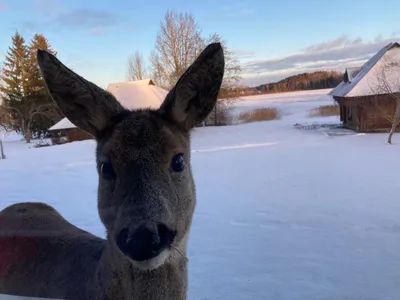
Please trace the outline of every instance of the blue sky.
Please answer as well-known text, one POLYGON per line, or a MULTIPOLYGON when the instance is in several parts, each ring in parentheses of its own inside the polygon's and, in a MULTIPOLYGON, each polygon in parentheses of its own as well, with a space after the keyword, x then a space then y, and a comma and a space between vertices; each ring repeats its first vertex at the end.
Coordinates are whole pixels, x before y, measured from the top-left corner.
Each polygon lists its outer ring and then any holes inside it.
POLYGON ((392 41, 400 41, 400 23, 396 21, 400 10, 400 1, 396 0, 334 0, 242 0, 204 0, 200 1, 164 0, 141 1, 135 0, 106 1, 78 0, 0 0, 0 61, 4 58, 11 41, 11 37, 17 29, 28 41, 35 32, 46 36, 62 61, 81 75, 103 87, 110 82, 125 81, 128 56, 138 50, 147 57, 153 47, 160 22, 167 10, 193 13, 205 36, 217 31, 228 43, 228 47, 235 52, 240 60, 243 70, 243 83, 253 85, 279 80, 289 75, 323 69, 330 70, 342 70, 346 67, 360 64, 385 45, 392 41))

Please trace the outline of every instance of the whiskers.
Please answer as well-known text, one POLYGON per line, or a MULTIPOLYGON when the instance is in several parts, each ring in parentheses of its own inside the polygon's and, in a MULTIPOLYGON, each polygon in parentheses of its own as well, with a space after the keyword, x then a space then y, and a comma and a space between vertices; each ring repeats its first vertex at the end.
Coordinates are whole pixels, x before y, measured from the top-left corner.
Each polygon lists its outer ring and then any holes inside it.
POLYGON ((171 247, 172 248, 180 255, 188 262, 189 261, 188 257, 181 252, 178 247, 172 244, 171 247))

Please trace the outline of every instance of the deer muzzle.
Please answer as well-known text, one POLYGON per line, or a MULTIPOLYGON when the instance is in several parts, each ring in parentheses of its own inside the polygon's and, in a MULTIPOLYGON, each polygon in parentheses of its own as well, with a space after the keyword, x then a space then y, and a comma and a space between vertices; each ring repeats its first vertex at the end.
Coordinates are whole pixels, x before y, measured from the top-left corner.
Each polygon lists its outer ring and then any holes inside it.
POLYGON ((128 228, 123 228, 117 236, 116 242, 120 250, 131 259, 134 261, 140 262, 150 260, 158 256, 162 252, 171 246, 174 240, 176 233, 163 224, 159 224, 156 226, 151 226, 141 225, 132 231, 128 228))

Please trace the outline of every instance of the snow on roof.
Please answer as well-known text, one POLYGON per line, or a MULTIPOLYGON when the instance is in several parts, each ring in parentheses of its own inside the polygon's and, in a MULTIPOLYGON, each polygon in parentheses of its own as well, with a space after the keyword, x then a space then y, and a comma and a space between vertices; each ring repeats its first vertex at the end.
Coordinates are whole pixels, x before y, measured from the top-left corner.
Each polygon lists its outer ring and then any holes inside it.
POLYGON ((158 108, 161 104, 166 96, 168 92, 165 90, 155 85, 149 78, 148 80, 133 81, 129 82, 116 83, 112 83, 108 85, 107 90, 114 95, 121 104, 123 106, 127 109, 131 110, 141 108, 158 108))
MULTIPOLYGON (((155 85, 151 79, 145 79, 147 80, 142 80, 126 82, 112 83, 108 84, 107 91, 111 92, 125 109, 132 110, 142 108, 158 108, 162 103, 168 92, 164 89, 155 85)), ((75 128, 77 127, 66 118, 65 118, 60 121, 48 129, 50 131, 75 128)))
POLYGON ((76 128, 76 126, 65 117, 57 123, 48 129, 50 131, 66 129, 76 128))
MULTIPOLYGON (((390 43, 379 51, 360 68, 350 68, 346 69, 345 76, 347 80, 343 81, 328 94, 329 95, 339 97, 353 97, 373 95, 379 93, 376 87, 379 85, 380 75, 385 70, 386 75, 387 62, 398 63, 400 68, 400 43, 390 43)), ((394 72, 390 72, 386 78, 392 92, 400 92, 400 85, 398 85, 398 74, 394 72)))

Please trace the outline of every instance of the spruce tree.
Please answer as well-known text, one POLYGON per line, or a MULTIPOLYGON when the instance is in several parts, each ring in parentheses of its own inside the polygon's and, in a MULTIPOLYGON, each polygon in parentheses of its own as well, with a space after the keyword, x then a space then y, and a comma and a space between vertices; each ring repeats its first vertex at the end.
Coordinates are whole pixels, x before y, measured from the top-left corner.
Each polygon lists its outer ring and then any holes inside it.
POLYGON ((61 119, 64 116, 55 103, 52 101, 45 88, 45 83, 42 77, 37 64, 36 55, 38 49, 45 50, 57 56, 57 52, 53 50, 48 41, 42 34, 35 34, 31 40, 28 49, 30 57, 28 65, 29 73, 28 71, 27 88, 30 94, 30 98, 34 101, 35 118, 32 118, 31 127, 32 132, 36 135, 46 133, 48 128, 61 119))
POLYGON ((6 55, 1 76, 1 80, 3 83, 0 87, 0 92, 2 99, 2 109, 8 113, 10 117, 10 123, 9 125, 12 129, 25 135, 25 120, 24 116, 26 113, 25 101, 26 103, 26 84, 29 54, 23 38, 17 31, 12 38, 12 46, 10 46, 6 55))
POLYGON ((0 89, 2 100, 2 110, 8 112, 11 117, 9 126, 14 130, 23 134, 27 143, 30 143, 32 136, 47 132, 47 129, 62 118, 62 114, 58 108, 50 98, 45 88, 45 84, 38 68, 36 57, 37 49, 42 49, 50 52, 56 54, 51 48, 47 40, 43 35, 37 34, 31 40, 29 46, 26 46, 23 37, 17 32, 12 38, 12 45, 9 49, 4 64, 3 73, 1 78, 5 84, 0 89))

